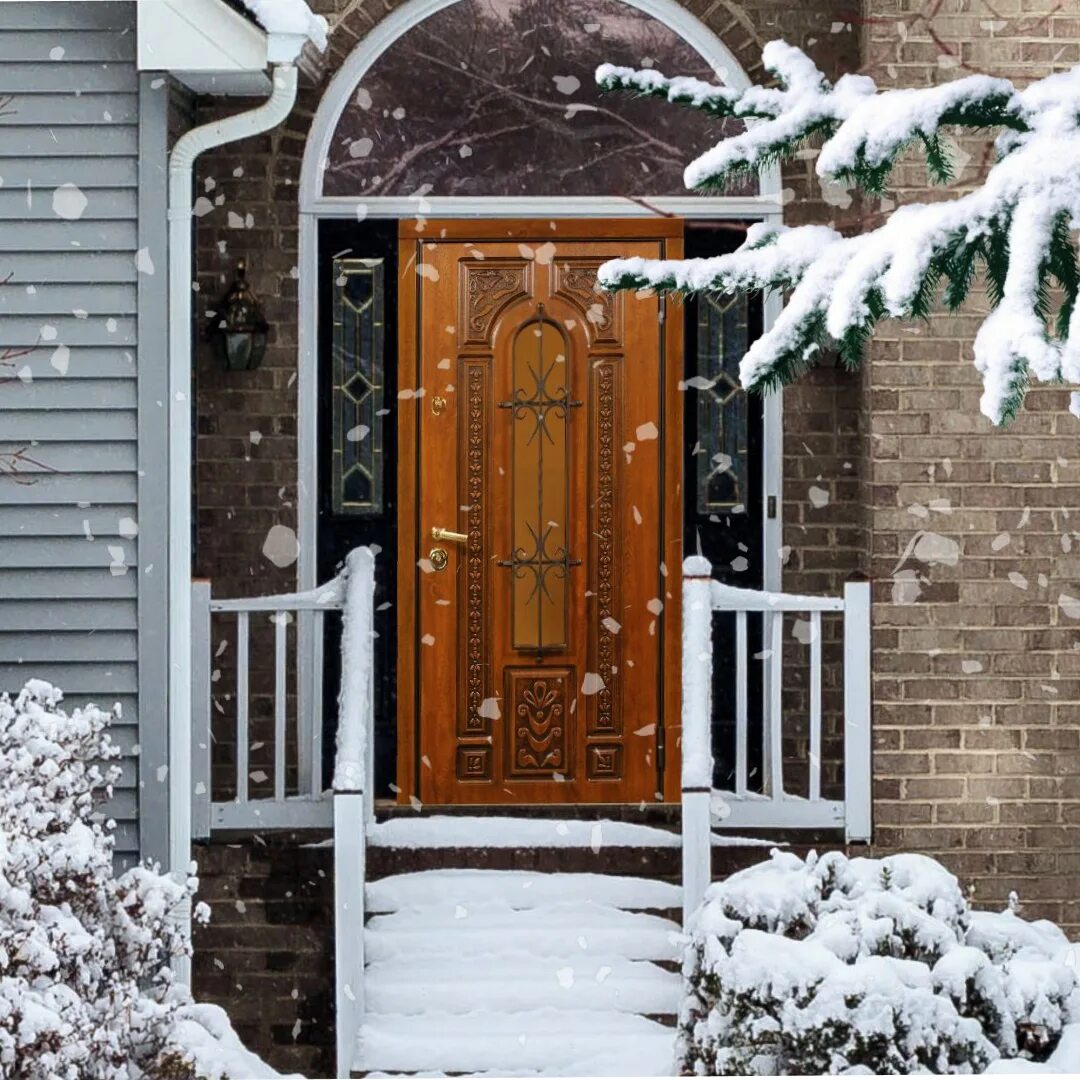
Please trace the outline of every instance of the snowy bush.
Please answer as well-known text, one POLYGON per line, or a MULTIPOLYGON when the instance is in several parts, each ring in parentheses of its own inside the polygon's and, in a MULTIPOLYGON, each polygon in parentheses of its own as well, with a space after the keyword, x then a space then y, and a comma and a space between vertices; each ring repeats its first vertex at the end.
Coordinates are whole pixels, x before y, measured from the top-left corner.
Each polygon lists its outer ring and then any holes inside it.
POLYGON ((971 912, 955 878, 934 860, 918 855, 849 859, 839 852, 803 859, 775 850, 770 860, 713 885, 692 923, 684 973, 687 989, 680 1018, 679 1053, 683 1073, 781 1075, 843 1072, 850 1069, 892 1074, 981 1072, 1000 1057, 1047 1060, 1068 1024, 1080 1022, 1080 990, 1065 936, 1049 922, 1028 923, 1011 910, 1001 914, 971 912))
POLYGON ((61 692, 44 682, 30 681, 16 698, 0 696, 0 1077, 23 1080, 137 1080, 142 1077, 181 1080, 209 1073, 201 1064, 208 1043, 234 1050, 221 1033, 223 1019, 189 1003, 185 989, 172 987, 171 960, 190 949, 175 910, 189 902, 196 880, 181 884, 142 865, 114 877, 112 827, 95 812, 96 800, 107 796, 119 772, 112 763, 119 753, 106 732, 112 715, 92 707, 66 713, 60 708, 61 692))

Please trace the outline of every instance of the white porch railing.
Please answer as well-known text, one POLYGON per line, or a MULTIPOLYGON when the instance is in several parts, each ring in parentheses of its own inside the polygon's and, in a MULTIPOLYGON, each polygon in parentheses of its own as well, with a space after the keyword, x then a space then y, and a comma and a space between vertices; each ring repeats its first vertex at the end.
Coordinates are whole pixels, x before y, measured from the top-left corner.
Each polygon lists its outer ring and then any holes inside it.
MULTIPOLYGON (((209 581, 192 583, 193 687, 193 837, 206 839, 212 831, 329 828, 333 822, 333 810, 323 765, 324 644, 326 620, 342 615, 349 573, 309 592, 240 599, 214 598, 209 581), (220 728, 222 715, 232 730, 235 752, 232 799, 214 799, 215 780, 221 780, 220 765, 216 768, 212 725, 220 728), (273 760, 253 769, 252 752, 261 748, 260 742, 271 742, 273 760), (272 716, 256 716, 253 704, 256 689, 261 697, 272 696, 272 716), (228 694, 213 692, 223 670, 236 676, 228 694), (257 741, 252 723, 257 720, 273 733, 257 741), (272 653, 268 650, 259 621, 272 627, 272 653), (304 637, 309 647, 301 652, 298 642, 304 637)), ((355 670, 355 658, 343 658, 342 671, 355 670)), ((360 572, 373 581, 373 571, 363 562, 360 572)), ((374 561, 367 549, 360 549, 368 562, 374 561)))
POLYGON ((733 828, 819 829, 843 828, 847 841, 869 841, 871 833, 870 585, 866 582, 847 583, 843 597, 811 597, 733 588, 712 579, 709 561, 698 555, 684 560, 683 620, 682 787, 684 910, 687 916, 699 905, 711 878, 711 834, 714 815, 733 828), (786 730, 783 703, 784 616, 787 612, 805 614, 809 622, 809 707, 805 734, 808 775, 805 796, 786 793, 784 782, 785 735, 794 736, 794 730, 786 730), (712 720, 713 612, 735 614, 735 752, 733 792, 713 789, 712 720), (822 621, 831 614, 843 619, 843 799, 822 798, 822 621), (749 709, 750 667, 747 614, 760 613, 763 623, 763 790, 749 791, 750 716, 749 709))

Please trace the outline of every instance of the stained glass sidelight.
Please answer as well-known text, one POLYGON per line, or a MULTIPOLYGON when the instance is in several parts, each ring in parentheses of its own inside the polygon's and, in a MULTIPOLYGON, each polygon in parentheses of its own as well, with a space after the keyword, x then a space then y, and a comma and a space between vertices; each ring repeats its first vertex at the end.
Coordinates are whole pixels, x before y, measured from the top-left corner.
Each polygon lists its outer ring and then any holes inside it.
POLYGON ((695 451, 697 464, 697 511, 703 515, 744 510, 748 496, 748 467, 749 404, 738 378, 738 366, 748 347, 748 304, 745 295, 702 295, 698 302, 697 339, 698 369, 697 373, 698 445, 695 451))
POLYGON ((568 552, 569 412, 582 404, 571 400, 569 390, 569 350, 561 329, 543 317, 542 304, 537 316, 519 331, 512 350, 513 399, 499 404, 512 416, 512 556, 500 564, 511 571, 513 644, 514 649, 540 652, 567 647, 568 579, 570 568, 581 563, 568 552))
MULTIPOLYGON (((598 90, 593 73, 602 61, 722 82, 722 78, 685 40, 658 19, 620 0, 458 0, 413 26, 392 43, 363 76, 332 137, 322 184, 326 196, 591 196, 637 198, 685 194, 683 167, 721 138, 744 130, 740 120, 714 120, 698 111, 598 90)), ((757 176, 732 181, 731 194, 757 192, 757 176)))
POLYGON ((333 264, 333 296, 332 477, 334 514, 350 516, 373 516, 382 512, 383 484, 384 265, 382 259, 337 258, 333 264))

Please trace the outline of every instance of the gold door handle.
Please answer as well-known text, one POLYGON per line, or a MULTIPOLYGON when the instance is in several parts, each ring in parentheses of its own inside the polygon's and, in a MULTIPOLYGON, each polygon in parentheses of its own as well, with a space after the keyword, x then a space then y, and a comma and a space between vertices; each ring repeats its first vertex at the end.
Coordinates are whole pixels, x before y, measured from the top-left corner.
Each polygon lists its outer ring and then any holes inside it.
POLYGON ((439 527, 433 527, 431 530, 431 535, 434 540, 451 542, 464 545, 468 543, 468 538, 467 534, 455 532, 439 527))

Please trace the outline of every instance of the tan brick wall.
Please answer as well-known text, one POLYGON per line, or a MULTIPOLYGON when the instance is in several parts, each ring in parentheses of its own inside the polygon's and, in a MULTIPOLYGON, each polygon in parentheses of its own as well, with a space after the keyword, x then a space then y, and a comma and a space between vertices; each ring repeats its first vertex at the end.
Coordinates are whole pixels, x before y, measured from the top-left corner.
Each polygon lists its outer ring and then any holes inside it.
MULTIPOLYGON (((976 903, 1001 905, 1012 888, 1020 893, 1027 915, 1058 919, 1075 935, 1080 928, 1080 668, 1074 648, 1080 636, 1057 602, 1061 592, 1076 594, 1075 531, 1080 513, 1076 420, 1065 412, 1067 393, 1047 388, 1032 391, 1024 414, 1004 430, 995 429, 978 412, 980 385, 972 364, 972 340, 986 302, 976 298, 957 315, 938 314, 925 325, 887 325, 872 347, 868 386, 872 405, 867 476, 875 587, 876 836, 880 850, 907 849, 938 855, 973 889, 976 903), (921 531, 946 539, 929 541, 947 560, 930 566, 910 546, 921 531), (921 594, 896 603, 905 588, 921 594)), ((1075 7, 1048 0, 1010 0, 992 5, 869 0, 863 25, 864 71, 889 86, 925 86, 981 70, 1026 82, 1080 61, 1080 26, 1075 7)), ((902 202, 948 192, 927 192, 924 171, 915 160, 898 174, 896 197, 902 202)), ((959 141, 969 160, 960 183, 976 181, 986 168, 988 140, 976 137, 959 141)))

